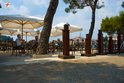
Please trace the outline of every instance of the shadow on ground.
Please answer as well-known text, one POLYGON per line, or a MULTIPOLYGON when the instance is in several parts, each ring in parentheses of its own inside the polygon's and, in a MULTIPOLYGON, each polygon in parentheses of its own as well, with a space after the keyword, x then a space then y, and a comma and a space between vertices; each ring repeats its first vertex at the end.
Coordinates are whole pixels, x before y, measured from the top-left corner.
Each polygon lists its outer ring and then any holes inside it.
POLYGON ((108 62, 92 63, 77 63, 63 62, 59 62, 53 61, 43 64, 38 63, 36 64, 21 65, 11 66, 0 66, 0 83, 124 83, 124 67, 118 66, 114 64, 106 63, 108 62))

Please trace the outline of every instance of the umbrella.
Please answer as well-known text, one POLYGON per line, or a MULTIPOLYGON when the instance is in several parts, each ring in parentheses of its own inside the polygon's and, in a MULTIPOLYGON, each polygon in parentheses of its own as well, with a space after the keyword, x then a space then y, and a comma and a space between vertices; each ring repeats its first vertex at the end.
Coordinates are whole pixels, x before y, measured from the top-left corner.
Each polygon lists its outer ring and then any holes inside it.
MULTIPOLYGON (((64 25, 67 23, 60 23, 52 27, 51 34, 52 37, 61 36, 62 34, 62 30, 64 29, 64 25)), ((71 33, 79 31, 82 31, 82 28, 78 26, 72 25, 70 24, 69 28, 70 32, 71 33)))
MULTIPOLYGON (((38 31, 36 31, 31 29, 24 29, 23 32, 23 36, 26 36, 26 42, 27 40, 27 36, 34 36, 32 37, 37 36, 40 34, 36 32, 38 31)), ((22 33, 18 28, 17 32, 16 32, 12 35, 17 35, 22 33)))
POLYGON ((50 37, 51 36, 52 37, 61 36, 62 34, 62 30, 56 29, 57 28, 52 28, 51 33, 50 37))
MULTIPOLYGON (((28 29, 25 30, 24 28, 23 32, 23 36, 37 36, 38 35, 37 31, 31 30, 26 30, 28 29)), ((14 33, 14 35, 16 35, 22 33, 19 29, 17 33, 14 33)))
POLYGON ((27 36, 36 36, 40 35, 36 32, 38 31, 32 30, 24 30, 24 34, 26 37, 26 43, 27 41, 27 36))
POLYGON ((0 34, 8 35, 12 35, 11 36, 18 31, 16 30, 18 29, 15 29, 3 28, 0 27, 0 34))
POLYGON ((37 28, 43 26, 43 19, 41 18, 31 16, 17 15, 0 15, 0 20, 2 27, 7 28, 16 28, 20 29, 21 27, 22 33, 22 39, 23 37, 23 29, 32 29, 37 28))

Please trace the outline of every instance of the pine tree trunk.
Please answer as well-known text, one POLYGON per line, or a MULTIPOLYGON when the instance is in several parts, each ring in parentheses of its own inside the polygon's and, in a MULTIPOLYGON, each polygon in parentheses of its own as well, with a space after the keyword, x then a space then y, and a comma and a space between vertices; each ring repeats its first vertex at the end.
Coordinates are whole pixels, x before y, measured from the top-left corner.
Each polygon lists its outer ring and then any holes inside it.
POLYGON ((92 12, 92 19, 89 32, 90 38, 91 39, 92 39, 93 31, 94 31, 95 21, 95 9, 93 9, 92 12))
MULTIPOLYGON (((92 19, 90 28, 89 33, 90 39, 92 39, 92 37, 95 25, 95 16, 96 8, 98 0, 95 0, 94 3, 95 4, 90 6, 92 11, 92 19)), ((89 2, 90 4, 90 1, 89 2)))
MULTIPOLYGON (((98 0, 95 0, 93 5, 90 5, 92 12, 92 18, 90 27, 89 34, 89 42, 91 43, 92 39, 92 37, 95 25, 95 17, 96 7, 98 0)), ((90 45, 89 43, 90 47, 91 47, 91 44, 90 45)), ((90 2, 90 0, 89 0, 89 4, 90 2)))
POLYGON ((50 2, 46 15, 44 19, 44 25, 41 33, 40 34, 40 38, 36 53, 37 54, 47 54, 48 52, 48 46, 50 34, 51 33, 52 23, 54 16, 55 13, 58 6, 59 0, 50 0, 50 2))

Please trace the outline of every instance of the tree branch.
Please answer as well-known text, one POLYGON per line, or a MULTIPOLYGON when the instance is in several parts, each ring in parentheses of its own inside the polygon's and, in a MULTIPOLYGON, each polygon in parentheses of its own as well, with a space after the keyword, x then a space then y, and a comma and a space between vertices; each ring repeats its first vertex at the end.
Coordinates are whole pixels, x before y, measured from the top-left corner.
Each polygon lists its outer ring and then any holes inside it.
POLYGON ((95 10, 96 8, 96 7, 98 0, 95 0, 94 5, 95 10))
POLYGON ((92 6, 91 0, 88 0, 89 4, 89 5, 91 8, 92 10, 93 8, 93 4, 92 6))

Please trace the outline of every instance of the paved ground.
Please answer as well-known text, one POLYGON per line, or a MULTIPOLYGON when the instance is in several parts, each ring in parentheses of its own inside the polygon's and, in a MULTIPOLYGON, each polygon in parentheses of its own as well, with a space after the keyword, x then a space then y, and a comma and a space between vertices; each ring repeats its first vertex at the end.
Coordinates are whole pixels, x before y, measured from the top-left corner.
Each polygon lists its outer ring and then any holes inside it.
POLYGON ((5 56, 7 57, 0 56, 0 83, 124 83, 124 58, 123 54, 121 55, 113 55, 88 57, 84 57, 76 56, 76 59, 69 60, 65 60, 59 59, 56 57, 55 56, 50 58, 37 59, 33 59, 29 57, 21 56, 23 57, 15 57, 5 56), (12 64, 9 64, 10 63, 12 64), (19 64, 16 64, 17 63, 19 64))

